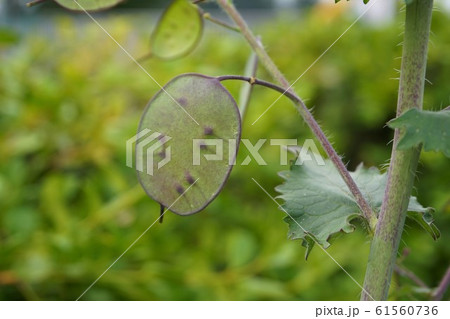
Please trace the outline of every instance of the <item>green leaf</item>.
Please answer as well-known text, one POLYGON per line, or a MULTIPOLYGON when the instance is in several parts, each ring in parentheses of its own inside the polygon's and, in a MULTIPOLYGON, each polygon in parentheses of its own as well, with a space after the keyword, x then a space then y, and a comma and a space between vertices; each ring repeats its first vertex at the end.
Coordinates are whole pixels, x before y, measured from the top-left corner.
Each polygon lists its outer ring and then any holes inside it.
POLYGON ((165 11, 159 21, 151 37, 151 54, 162 59, 173 59, 178 58, 187 54, 195 48, 201 37, 203 29, 203 19, 197 7, 187 0, 174 0, 165 11))
POLYGON ((241 130, 241 124, 240 115, 236 103, 229 93, 217 79, 197 74, 185 74, 175 78, 165 85, 163 90, 159 91, 149 103, 143 114, 138 132, 150 130, 149 134, 160 133, 157 139, 149 139, 147 146, 155 145, 152 153, 138 151, 139 145, 146 146, 142 138, 136 146, 136 168, 143 167, 144 163, 151 163, 152 176, 148 171, 147 164, 143 170, 138 172, 139 181, 146 192, 150 197, 177 214, 186 215, 195 213, 206 207, 219 193, 223 187, 230 173, 239 145, 241 130), (204 156, 217 154, 218 149, 224 150, 222 158, 206 160, 204 156), (168 158, 170 159, 166 165, 158 167, 158 163, 168 158), (200 165, 194 162, 195 153, 200 155, 200 165), (218 142, 223 143, 223 147, 215 146, 218 142), (236 141, 235 145, 229 143, 229 139, 236 141), (217 143, 207 147, 210 142, 217 143))
POLYGON ((58 4, 65 8, 76 11, 97 11, 107 9, 112 7, 118 4, 124 0, 77 0, 76 2, 73 0, 53 0, 58 4))
POLYGON ((417 146, 423 143, 424 151, 441 151, 448 157, 450 157, 450 110, 443 110, 436 112, 419 110, 414 108, 406 112, 399 117, 388 122, 388 126, 395 129, 396 128, 404 129, 404 134, 400 139, 396 149, 402 150, 417 146))
MULTIPOLYGON (((281 172, 280 176, 286 181, 275 189, 280 193, 278 197, 284 200, 283 208, 290 215, 283 219, 289 224, 289 239, 303 239, 303 246, 307 247, 306 258, 316 242, 326 248, 330 245, 329 240, 333 235, 341 232, 348 233, 353 231, 354 227, 350 222, 358 218, 364 218, 353 196, 330 160, 324 160, 325 165, 321 166, 314 161, 304 161, 302 165, 292 164, 290 171, 281 172)), ((365 168, 360 164, 355 172, 350 173, 374 212, 378 213, 381 207, 387 179, 387 173, 381 174, 377 168, 365 168)), ((413 212, 407 215, 417 221, 436 239, 438 233, 429 216, 432 209, 422 207, 417 201, 415 197, 411 197, 408 211, 413 212)))
POLYGON ((417 201, 416 197, 411 197, 409 205, 409 210, 407 214, 407 217, 415 221, 422 227, 432 236, 435 241, 440 237, 440 232, 437 227, 433 224, 434 220, 432 214, 434 211, 434 209, 430 207, 426 208, 422 207, 417 201))
POLYGON ((306 235, 303 240, 302 245, 302 246, 306 248, 305 255, 305 260, 307 260, 312 249, 314 247, 315 243, 318 240, 312 239, 314 238, 310 235, 306 235))

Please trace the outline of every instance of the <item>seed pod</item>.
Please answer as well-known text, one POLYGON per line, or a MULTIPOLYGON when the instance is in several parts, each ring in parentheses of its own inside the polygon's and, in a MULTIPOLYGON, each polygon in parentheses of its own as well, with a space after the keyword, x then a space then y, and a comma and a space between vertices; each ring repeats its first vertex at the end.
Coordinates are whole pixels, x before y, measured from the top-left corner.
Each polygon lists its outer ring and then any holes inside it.
POLYGON ((151 55, 163 59, 173 59, 178 58, 187 54, 195 48, 201 37, 203 29, 203 19, 197 7, 187 0, 174 0, 166 9, 158 22, 151 36, 151 55))
POLYGON ((97 11, 107 9, 113 7, 124 0, 77 0, 77 2, 70 0, 53 0, 58 4, 67 9, 77 11, 97 11))
MULTIPOLYGON (((175 213, 182 215, 190 215, 203 209, 217 196, 223 187, 228 177, 237 154, 241 131, 241 119, 236 103, 230 94, 217 79, 197 74, 186 74, 176 77, 164 86, 163 90, 159 91, 149 103, 146 108, 140 122, 139 131, 148 130, 152 133, 159 132, 164 138, 154 139, 155 146, 148 147, 151 152, 141 152, 143 158, 138 158, 138 150, 136 161, 150 165, 152 174, 148 174, 148 170, 138 171, 138 178, 146 193, 152 198, 175 213), (164 166, 158 168, 158 164, 163 160, 161 156, 162 151, 165 156, 164 160, 170 159, 164 166), (229 139, 237 141, 229 144, 229 139), (207 147, 200 147, 204 143, 207 147), (229 145, 233 145, 229 150, 229 145)), ((136 151, 141 146, 136 145, 136 151)))

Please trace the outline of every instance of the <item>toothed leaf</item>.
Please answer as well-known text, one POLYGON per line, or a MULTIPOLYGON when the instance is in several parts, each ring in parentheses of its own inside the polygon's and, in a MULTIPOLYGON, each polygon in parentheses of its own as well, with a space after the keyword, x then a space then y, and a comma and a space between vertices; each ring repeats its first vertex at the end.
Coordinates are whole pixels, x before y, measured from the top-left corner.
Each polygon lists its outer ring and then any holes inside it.
MULTIPOLYGON (((329 238, 340 232, 348 233, 354 230, 351 221, 357 218, 364 218, 353 196, 330 160, 326 159, 322 167, 313 161, 304 161, 302 165, 292 165, 290 171, 281 172, 280 176, 286 181, 275 189, 282 194, 277 197, 284 200, 283 208, 290 215, 283 219, 289 226, 288 238, 293 239, 303 239, 303 244, 307 249, 307 257, 313 245, 313 241, 326 248, 330 245, 329 238)), ((350 173, 374 212, 378 215, 382 202, 387 178, 387 174, 381 174, 377 168, 365 168, 360 164, 355 172, 350 173)), ((408 210, 417 214, 410 214, 411 218, 418 220, 426 213, 427 218, 432 209, 422 207, 412 196, 408 210)), ((426 218, 427 230, 436 238, 428 229, 432 228, 434 232, 436 227, 426 218)))
POLYGON ((410 109, 399 117, 388 122, 388 126, 392 128, 397 128, 404 129, 404 134, 398 142, 397 149, 402 150, 417 146, 422 143, 425 151, 439 151, 444 152, 445 156, 450 157, 450 110, 443 110, 438 112, 428 111, 424 111, 416 109, 410 109))
POLYGON ((434 209, 430 207, 425 208, 420 205, 415 197, 411 197, 409 205, 409 212, 407 213, 407 217, 413 220, 418 223, 421 227, 431 235, 434 240, 437 240, 440 236, 440 232, 437 227, 433 224, 434 220, 432 213, 434 212, 434 209))
POLYGON ((306 248, 305 255, 305 260, 307 260, 311 251, 315 244, 315 240, 309 235, 306 235, 303 240, 302 245, 302 246, 306 248))

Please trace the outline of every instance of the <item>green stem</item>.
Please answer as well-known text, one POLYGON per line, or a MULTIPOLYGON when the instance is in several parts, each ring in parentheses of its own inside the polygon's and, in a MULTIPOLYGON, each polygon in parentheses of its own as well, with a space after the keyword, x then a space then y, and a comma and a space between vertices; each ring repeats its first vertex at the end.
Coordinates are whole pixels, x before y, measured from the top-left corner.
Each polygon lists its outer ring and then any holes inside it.
POLYGON ((147 60, 153 57, 153 53, 151 51, 147 53, 137 59, 138 64, 139 63, 142 63, 147 60))
POLYGON ((236 24, 245 38, 258 56, 261 61, 267 70, 273 77, 277 81, 286 89, 290 88, 290 84, 272 60, 263 47, 263 46, 254 35, 248 26, 245 21, 233 5, 231 0, 217 0, 218 3, 222 8, 230 17, 236 24))
MULTIPOLYGON (((417 167, 421 146, 402 151, 396 149, 399 139, 404 132, 400 130, 395 130, 394 140, 385 195, 375 233, 372 243, 369 257, 361 300, 368 300, 372 297, 377 300, 383 300, 387 298, 393 270, 402 233, 417 167)), ((433 0, 415 0, 406 6, 405 35, 404 33, 403 52, 397 109, 397 116, 412 108, 422 108, 428 46, 433 4, 433 0)))
POLYGON ((217 25, 221 26, 232 31, 239 32, 240 32, 240 29, 237 27, 231 25, 221 20, 212 17, 210 13, 205 11, 199 7, 197 7, 200 13, 204 19, 208 20, 213 23, 217 25))
MULTIPOLYGON (((250 83, 243 83, 240 92, 239 105, 242 121, 245 117, 246 111, 252 95, 253 87, 250 83)), ((258 58, 256 54, 252 51, 246 65, 245 72, 245 76, 249 76, 255 79, 258 67, 258 58)))
POLYGON ((369 205, 356 184, 339 156, 313 116, 302 100, 296 95, 288 81, 280 71, 265 50, 263 46, 254 35, 242 17, 236 9, 230 0, 217 0, 218 3, 236 24, 245 38, 259 58, 261 62, 276 81, 280 83, 282 88, 281 93, 295 98, 294 102, 298 111, 319 141, 325 151, 330 159, 334 164, 338 171, 350 190, 359 206, 371 230, 375 228, 376 222, 376 218, 369 205))

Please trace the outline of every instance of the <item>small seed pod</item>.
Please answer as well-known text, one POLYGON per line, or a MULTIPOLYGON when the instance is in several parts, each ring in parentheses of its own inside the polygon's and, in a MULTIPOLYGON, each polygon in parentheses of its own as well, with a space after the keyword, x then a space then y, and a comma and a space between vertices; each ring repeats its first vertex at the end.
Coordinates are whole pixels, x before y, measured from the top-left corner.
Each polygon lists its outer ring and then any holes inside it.
POLYGON ((203 19, 196 5, 193 5, 190 1, 184 0, 173 0, 163 13, 154 30, 151 37, 151 55, 166 60, 175 59, 184 56, 193 50, 196 46, 201 38, 203 31, 203 19))

